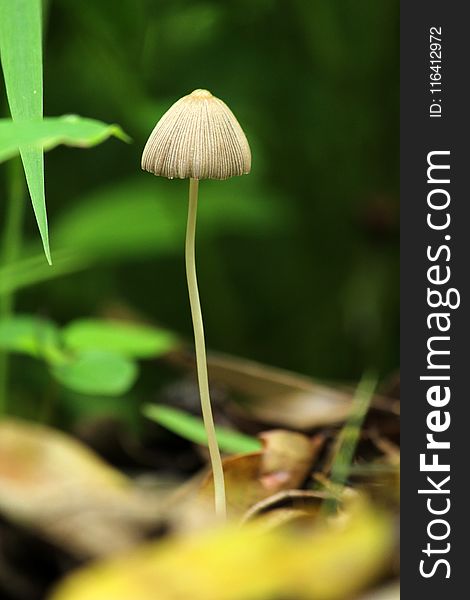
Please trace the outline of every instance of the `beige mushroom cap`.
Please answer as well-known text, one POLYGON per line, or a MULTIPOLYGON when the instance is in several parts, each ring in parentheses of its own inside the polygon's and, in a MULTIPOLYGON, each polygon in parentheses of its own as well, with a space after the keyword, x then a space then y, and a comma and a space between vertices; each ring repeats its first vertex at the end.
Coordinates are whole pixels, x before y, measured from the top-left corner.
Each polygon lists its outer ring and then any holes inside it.
POLYGON ((251 166, 251 153, 247 139, 235 116, 224 102, 214 96, 208 90, 198 89, 174 103, 158 122, 152 132, 143 151, 141 164, 143 169, 156 175, 171 178, 218 179, 222 180, 235 176, 249 173, 251 166))

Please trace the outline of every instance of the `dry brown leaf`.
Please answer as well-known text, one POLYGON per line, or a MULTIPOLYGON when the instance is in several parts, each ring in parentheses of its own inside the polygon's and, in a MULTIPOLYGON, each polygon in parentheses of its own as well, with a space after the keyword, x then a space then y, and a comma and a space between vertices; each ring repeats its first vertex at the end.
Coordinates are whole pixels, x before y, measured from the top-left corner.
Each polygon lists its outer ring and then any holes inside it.
MULTIPOLYGON (((233 406, 233 410, 243 417, 253 419, 265 424, 276 425, 301 431, 307 431, 317 427, 335 424, 345 421, 350 413, 354 390, 336 388, 322 384, 308 377, 252 361, 232 356, 215 353, 209 353, 208 358, 208 369, 211 383, 218 384, 243 397, 246 401, 243 408, 238 404, 233 406)), ((399 402, 375 394, 371 406, 395 414, 399 414, 399 402)), ((192 367, 193 359, 182 353, 172 354, 172 361, 192 367)))
POLYGON ((305 481, 314 460, 323 446, 325 439, 321 433, 312 438, 295 432, 283 430, 271 430, 258 435, 263 444, 262 457, 262 473, 260 478, 263 485, 266 489, 275 492, 284 489, 290 489, 298 487, 305 481))
POLYGON ((293 511, 299 511, 312 517, 317 515, 320 508, 323 502, 328 496, 325 492, 293 489, 294 490, 285 490, 261 500, 249 508, 243 516, 242 521, 244 523, 258 518, 262 515, 267 515, 278 510, 293 511))
MULTIPOLYGON (((293 489, 299 487, 307 477, 314 459, 317 455, 323 441, 323 437, 318 437, 313 440, 299 433, 280 430, 274 430, 262 434, 263 449, 259 452, 225 458, 223 463, 226 487, 228 513, 230 517, 235 518, 241 517, 250 506, 282 490, 293 489)), ((204 499, 213 498, 213 475, 209 473, 202 485, 199 495, 204 499)))
MULTIPOLYGON (((223 459, 223 464, 225 479, 228 519, 240 519, 249 508, 263 499, 267 498, 280 491, 294 489, 300 486, 308 475, 315 459, 322 446, 324 440, 323 436, 308 437, 299 433, 278 430, 262 433, 263 449, 258 452, 232 456, 223 459)), ((213 492, 213 475, 209 472, 203 478, 186 485, 184 490, 177 495, 173 504, 173 515, 169 515, 176 524, 176 528, 180 530, 200 529, 214 521, 213 492)))
POLYGON ((276 508, 259 516, 256 520, 256 523, 260 529, 260 531, 268 532, 278 528, 296 525, 307 526, 313 522, 314 516, 309 511, 293 508, 276 508))
POLYGON ((161 502, 155 495, 141 491, 127 478, 109 466, 90 450, 74 439, 49 427, 15 420, 0 421, 0 512, 10 519, 32 528, 53 542, 82 557, 101 556, 128 549, 141 539, 147 529, 158 522, 161 502))

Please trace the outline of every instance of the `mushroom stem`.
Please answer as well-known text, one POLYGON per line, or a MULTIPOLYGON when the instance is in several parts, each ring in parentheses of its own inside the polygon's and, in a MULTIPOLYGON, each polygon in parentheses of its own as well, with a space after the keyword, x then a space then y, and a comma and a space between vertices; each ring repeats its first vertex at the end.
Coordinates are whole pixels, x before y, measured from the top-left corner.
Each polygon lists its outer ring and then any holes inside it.
POLYGON ((203 321, 198 288, 195 261, 195 240, 199 179, 190 178, 188 219, 187 224, 185 250, 186 272, 194 334, 198 382, 203 419, 207 436, 209 452, 213 475, 215 499, 215 511, 217 516, 222 519, 226 519, 226 506, 224 476, 220 452, 217 442, 210 398, 203 321))

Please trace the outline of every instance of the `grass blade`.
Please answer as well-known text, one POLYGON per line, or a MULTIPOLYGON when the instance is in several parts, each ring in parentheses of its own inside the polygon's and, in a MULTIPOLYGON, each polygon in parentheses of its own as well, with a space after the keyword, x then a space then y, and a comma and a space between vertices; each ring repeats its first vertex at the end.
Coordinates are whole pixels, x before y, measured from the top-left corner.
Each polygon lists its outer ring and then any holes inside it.
MULTIPOLYGON (((365 373, 358 384, 355 394, 350 415, 339 435, 336 455, 331 470, 330 482, 334 490, 338 492, 345 484, 349 475, 353 458, 360 436, 363 423, 367 413, 377 385, 377 378, 373 375, 369 373, 365 373)), ((332 499, 325 502, 325 512, 331 512, 336 506, 336 500, 332 499)))
MULTIPOLYGON (((37 121, 43 118, 42 34, 41 0, 0 0, 0 52, 9 106, 14 121, 37 121)), ((44 184, 44 162, 43 149, 39 146, 22 145, 20 151, 28 187, 47 260, 51 265, 44 184)))
MULTIPOLYGON (((143 407, 143 412, 146 417, 156 422, 176 434, 195 443, 203 445, 207 445, 207 437, 202 419, 193 416, 183 411, 168 406, 148 404, 143 407)), ((257 439, 226 428, 216 427, 216 438, 221 450, 230 453, 239 453, 254 452, 261 449, 261 442, 257 439)))

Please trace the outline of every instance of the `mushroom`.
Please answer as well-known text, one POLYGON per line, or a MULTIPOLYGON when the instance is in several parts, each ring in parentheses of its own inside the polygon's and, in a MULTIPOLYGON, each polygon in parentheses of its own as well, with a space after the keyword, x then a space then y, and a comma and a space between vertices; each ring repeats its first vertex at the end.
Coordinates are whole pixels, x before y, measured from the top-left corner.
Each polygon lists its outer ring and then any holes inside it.
POLYGON ((189 179, 189 205, 185 249, 186 272, 195 342, 197 373, 202 412, 206 431, 214 482, 216 515, 224 520, 226 513, 225 489, 223 468, 215 431, 210 398, 203 324, 197 281, 195 261, 195 237, 199 179, 224 179, 249 173, 251 166, 251 155, 248 141, 236 118, 226 104, 206 90, 198 89, 173 104, 157 123, 148 140, 142 155, 142 169, 161 177, 189 179))

